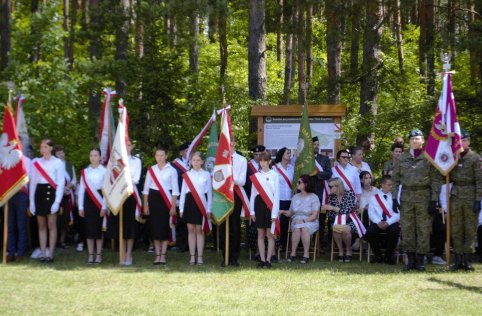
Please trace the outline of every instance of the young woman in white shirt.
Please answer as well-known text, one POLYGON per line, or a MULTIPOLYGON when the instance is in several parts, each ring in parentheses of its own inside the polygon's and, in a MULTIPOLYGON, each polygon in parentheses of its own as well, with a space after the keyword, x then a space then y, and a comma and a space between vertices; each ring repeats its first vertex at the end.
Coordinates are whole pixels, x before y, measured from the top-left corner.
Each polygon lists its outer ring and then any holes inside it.
POLYGON ((101 152, 99 148, 95 148, 90 151, 89 158, 91 163, 88 167, 81 171, 81 175, 78 194, 79 217, 84 218, 85 236, 87 242, 88 252, 88 264, 100 264, 102 261, 103 237, 102 229, 104 217, 107 211, 106 201, 102 196, 101 190, 106 172, 106 168, 100 164, 101 158, 101 152), (94 251, 96 247, 96 252, 94 251))
POLYGON ((211 215, 212 191, 212 185, 210 173, 202 168, 204 162, 200 152, 196 152, 192 155, 191 162, 191 168, 184 176, 182 184, 179 207, 181 216, 187 224, 188 230, 188 240, 190 255, 190 265, 196 264, 201 265, 204 263, 203 258, 203 254, 205 242, 205 230, 209 232, 209 219, 211 215), (197 192, 191 192, 192 188, 197 192))

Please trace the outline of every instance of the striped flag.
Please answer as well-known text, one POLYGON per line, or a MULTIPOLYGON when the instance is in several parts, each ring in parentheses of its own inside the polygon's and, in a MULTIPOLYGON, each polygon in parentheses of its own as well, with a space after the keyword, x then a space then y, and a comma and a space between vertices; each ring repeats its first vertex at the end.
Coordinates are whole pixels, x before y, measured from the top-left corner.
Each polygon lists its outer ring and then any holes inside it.
POLYGON ((231 135, 231 124, 229 115, 227 109, 222 112, 221 123, 221 132, 213 173, 213 192, 212 213, 216 224, 220 224, 231 214, 234 204, 234 186, 232 160, 231 135))
POLYGON ((99 145, 101 152, 102 158, 101 163, 106 166, 109 160, 112 146, 113 139, 115 132, 114 121, 112 109, 111 104, 111 98, 116 95, 116 92, 111 90, 110 88, 104 88, 102 93, 104 96, 104 101, 102 107, 101 117, 100 124, 100 138, 99 145))
POLYGON ((462 149, 461 131, 456 112, 456 105, 454 96, 452 92, 452 83, 450 73, 444 73, 443 80, 443 87, 436 111, 431 131, 427 141, 425 152, 426 157, 442 175, 446 176, 457 163, 459 154, 462 149))
POLYGON ((193 140, 189 145, 186 157, 188 158, 188 164, 190 165, 191 156, 193 153, 195 149, 201 142, 203 138, 206 134, 210 127, 216 120, 216 114, 215 110, 213 110, 213 114, 200 132, 193 140))

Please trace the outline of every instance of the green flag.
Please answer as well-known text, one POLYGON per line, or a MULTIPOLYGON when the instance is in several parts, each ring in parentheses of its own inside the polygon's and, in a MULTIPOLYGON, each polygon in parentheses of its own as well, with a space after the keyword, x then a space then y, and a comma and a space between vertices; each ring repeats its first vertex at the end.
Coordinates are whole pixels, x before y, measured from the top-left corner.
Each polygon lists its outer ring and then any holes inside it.
POLYGON ((297 157, 295 165, 295 169, 293 181, 293 192, 296 188, 298 179, 302 174, 315 175, 316 173, 316 167, 314 157, 312 142, 312 138, 311 129, 309 124, 308 107, 306 103, 303 107, 303 111, 301 120, 298 140, 297 147, 297 157))
POLYGON ((206 156, 205 169, 211 173, 213 172, 215 161, 218 145, 218 131, 216 122, 214 122, 211 127, 210 132, 209 141, 207 149, 206 156))

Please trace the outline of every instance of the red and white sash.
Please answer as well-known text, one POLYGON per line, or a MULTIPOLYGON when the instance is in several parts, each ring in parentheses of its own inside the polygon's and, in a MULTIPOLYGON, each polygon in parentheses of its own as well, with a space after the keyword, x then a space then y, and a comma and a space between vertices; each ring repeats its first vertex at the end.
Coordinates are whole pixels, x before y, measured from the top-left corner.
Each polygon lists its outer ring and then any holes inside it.
POLYGON ((249 205, 249 199, 244 188, 242 186, 236 185, 234 187, 234 191, 238 196, 240 199, 242 203, 242 211, 240 215, 241 218, 245 218, 248 219, 250 218, 249 205))
POLYGON ((391 218, 392 216, 388 210, 383 200, 381 199, 379 193, 375 194, 375 198, 377 201, 383 212, 387 217, 387 218, 391 218))
POLYGON ((320 172, 324 171, 323 169, 317 160, 315 158, 315 164, 318 172, 320 172))
POLYGON ((38 160, 33 163, 33 164, 42 176, 49 184, 51 186, 55 189, 57 188, 57 185, 53 180, 48 174, 39 162, 38 160))
POLYGON ((274 164, 274 166, 275 168, 285 181, 289 188, 292 188, 292 184, 288 177, 288 176, 284 170, 282 169, 284 168, 279 167, 278 164, 274 164))
MULTIPOLYGON (((272 188, 263 177, 260 173, 256 173, 252 175, 251 174, 250 179, 269 210, 272 212, 274 202, 273 200, 274 196, 273 192, 268 192, 264 189, 272 188)), ((280 228, 279 219, 277 218, 272 221, 271 229, 271 233, 276 235, 280 233, 280 228)))
MULTIPOLYGON (((149 174, 150 174, 152 179, 156 185, 165 203, 169 210, 172 208, 172 197, 171 193, 167 190, 164 189, 164 188, 159 181, 154 171, 153 166, 148 169, 149 174)), ((176 216, 170 216, 169 220, 171 229, 172 227, 176 225, 177 220, 176 216)), ((173 240, 175 240, 175 234, 173 234, 173 240)))
POLYGON ((136 204, 136 206, 135 217, 137 221, 143 223, 144 221, 142 218, 142 204, 138 190, 136 185, 133 185, 133 196, 135 200, 136 204))
POLYGON ((350 214, 338 214, 335 218, 334 224, 345 225, 346 225, 347 220, 348 216, 354 224, 358 234, 360 238, 364 236, 366 232, 366 229, 363 224, 357 216, 355 212, 351 212, 350 214))
POLYGON ((354 192, 354 190, 351 183, 341 170, 338 165, 336 167, 335 165, 335 170, 336 170, 338 174, 347 185, 349 187, 350 191, 354 192))
POLYGON ((255 166, 251 160, 248 162, 248 166, 252 172, 254 174, 258 172, 258 170, 255 166))
POLYGON ((182 172, 183 173, 187 172, 188 170, 183 164, 181 160, 178 158, 176 158, 173 162, 182 172))
POLYGON ((204 193, 200 193, 197 187, 193 183, 189 172, 182 174, 182 176, 190 191, 197 205, 201 212, 203 217, 202 226, 205 233, 208 234, 211 232, 212 228, 211 223, 207 214, 207 201, 206 197, 204 193))
MULTIPOLYGON (((86 178, 85 173, 85 169, 84 169, 82 170, 81 171, 81 175, 82 181, 83 181, 86 188, 86 190, 89 196, 99 210, 99 213, 102 209, 103 199, 99 192, 96 190, 92 190, 92 189, 86 178)), ((102 230, 106 232, 107 226, 107 220, 108 214, 107 216, 108 211, 103 218, 102 225, 102 230)))
POLYGON ((329 194, 329 184, 327 180, 323 180, 323 188, 322 201, 322 206, 326 204, 328 204, 329 194))

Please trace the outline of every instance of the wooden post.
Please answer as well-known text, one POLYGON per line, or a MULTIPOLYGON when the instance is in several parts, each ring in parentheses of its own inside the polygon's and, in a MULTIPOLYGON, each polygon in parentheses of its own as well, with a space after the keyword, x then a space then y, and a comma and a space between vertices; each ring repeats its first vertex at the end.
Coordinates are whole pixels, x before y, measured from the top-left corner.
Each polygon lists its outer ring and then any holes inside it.
POLYGON ((229 216, 227 216, 225 223, 226 227, 225 232, 225 266, 228 266, 229 262, 229 216))
POLYGON ((445 246, 446 258, 447 265, 450 266, 450 247, 451 225, 451 213, 450 192, 450 177, 448 174, 446 177, 446 194, 447 208, 446 229, 446 242, 445 246))
POLYGON ((216 246, 218 254, 220 250, 219 241, 220 243, 219 232, 219 225, 216 225, 216 246))
POLYGON ((123 206, 121 206, 118 216, 119 216, 119 264, 122 265, 123 265, 125 260, 124 256, 124 252, 123 233, 123 206))
POLYGON ((7 263, 7 248, 8 228, 8 199, 4 205, 4 231, 3 246, 3 250, 2 263, 5 264, 7 263))

